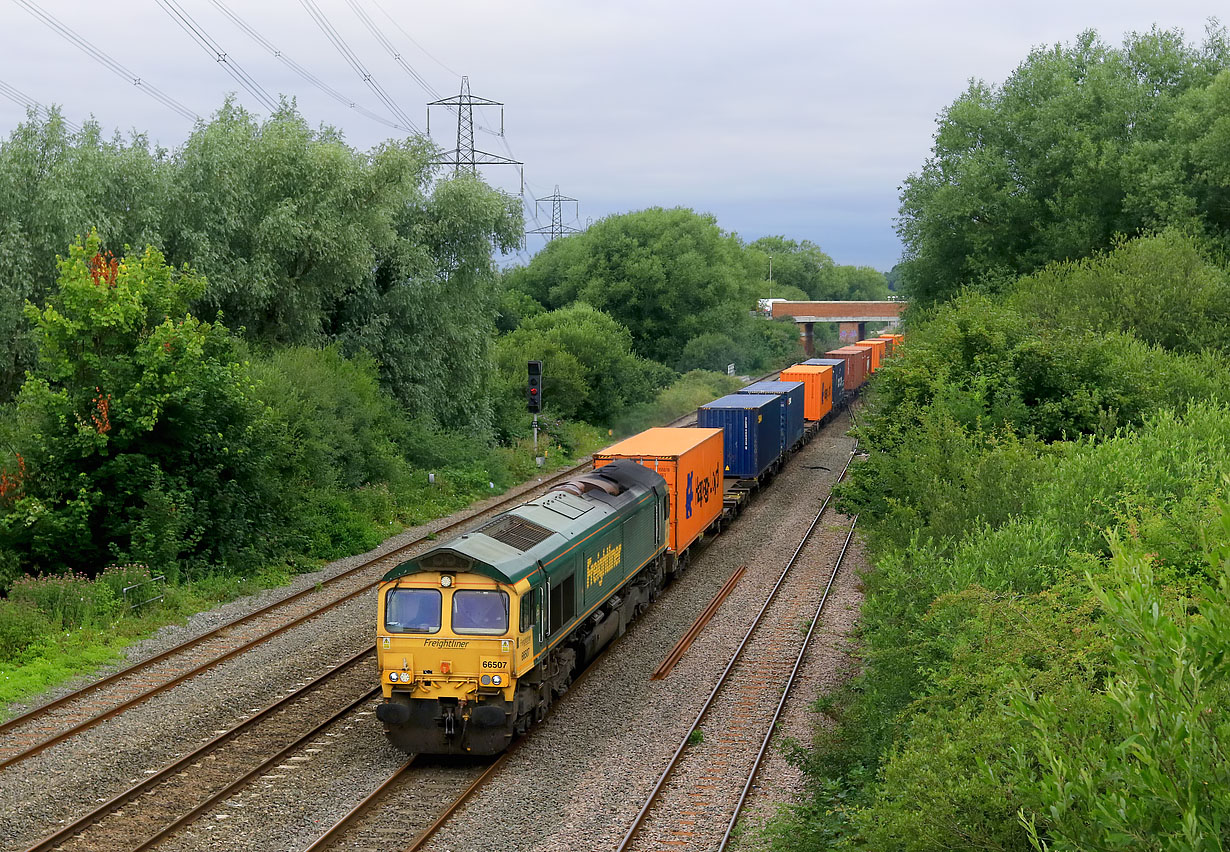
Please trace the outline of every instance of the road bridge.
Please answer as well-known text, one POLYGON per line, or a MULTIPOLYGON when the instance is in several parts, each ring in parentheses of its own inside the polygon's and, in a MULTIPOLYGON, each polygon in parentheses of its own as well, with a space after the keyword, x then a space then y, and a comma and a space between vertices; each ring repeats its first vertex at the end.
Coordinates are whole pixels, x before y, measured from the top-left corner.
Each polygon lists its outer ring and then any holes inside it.
POLYGON ((905 301, 804 301, 770 300, 771 317, 790 317, 798 326, 805 351, 809 356, 814 355, 814 324, 818 322, 825 323, 837 323, 839 327, 839 339, 843 344, 852 343, 866 338, 866 323, 887 323, 891 326, 896 326, 909 303, 905 301))

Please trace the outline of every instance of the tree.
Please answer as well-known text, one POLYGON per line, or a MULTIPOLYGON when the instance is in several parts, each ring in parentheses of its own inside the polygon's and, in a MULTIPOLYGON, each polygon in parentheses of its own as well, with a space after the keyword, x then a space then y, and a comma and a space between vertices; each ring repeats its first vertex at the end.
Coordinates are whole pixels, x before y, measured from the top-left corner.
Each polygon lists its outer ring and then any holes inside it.
POLYGON ((792 287, 805 293, 807 298, 819 300, 841 298, 829 289, 829 277, 836 264, 820 247, 807 240, 800 242, 780 236, 771 236, 759 239, 749 244, 748 249, 759 256, 757 262, 764 265, 764 279, 768 278, 768 258, 772 257, 772 278, 776 297, 778 287, 792 287))
POLYGON ((530 318, 519 329, 499 339, 496 354, 500 375, 500 395, 505 434, 518 434, 517 423, 524 422, 527 361, 542 360, 544 409, 553 416, 608 425, 628 406, 649 399, 675 376, 668 368, 633 354, 631 334, 609 315, 581 303, 530 318))
POLYGON ((314 129, 286 102, 263 123, 228 99, 208 124, 200 125, 176 155, 172 193, 165 212, 165 253, 175 263, 188 263, 210 281, 199 307, 208 316, 220 310, 227 325, 257 340, 284 343, 320 342, 327 339, 338 303, 369 280, 381 254, 395 243, 395 222, 405 206, 421 200, 430 169, 430 144, 421 138, 383 145, 369 154, 356 153, 333 128, 314 129))
POLYGON ((1226 104, 1219 76, 1230 64, 1230 49, 1223 29, 1211 27, 1202 47, 1188 46, 1179 31, 1154 30, 1128 36, 1120 49, 1108 47, 1092 32, 1083 33, 1073 44, 1034 50, 1001 87, 975 81, 940 117, 935 145, 922 170, 906 179, 902 192, 898 231, 905 245, 904 277, 910 297, 922 303, 947 298, 964 285, 997 291, 1018 274, 1032 272, 1053 261, 1081 258, 1110 247, 1116 234, 1133 235, 1170 224, 1212 229, 1224 239, 1224 220, 1213 214, 1224 192, 1226 173, 1217 168, 1225 126, 1217 110, 1226 104))
POLYGON ((527 294, 551 310, 581 301, 605 312, 630 331, 636 353, 666 363, 674 362, 690 338, 721 327, 733 318, 754 308, 756 283, 761 274, 736 237, 721 230, 713 217, 684 209, 652 208, 638 212, 607 217, 591 226, 586 232, 551 242, 530 264, 509 274, 509 286, 527 294))
POLYGON ((264 522, 278 502, 278 486, 263 475, 269 457, 263 409, 226 327, 196 319, 186 307, 205 290, 204 280, 189 272, 175 273, 152 247, 119 260, 101 252, 99 235, 93 234, 59 262, 59 288, 41 309, 30 304, 25 311, 33 328, 39 359, 16 399, 17 432, 14 453, 24 468, 20 487, 9 490, 0 515, 0 543, 27 560, 26 568, 94 574, 113 561, 139 560, 161 571, 207 563, 243 566, 262 548, 264 522))
POLYGON ((339 309, 335 332, 348 352, 368 351, 379 363, 382 382, 415 417, 425 417, 444 426, 487 436, 493 424, 492 391, 488 366, 500 302, 499 281, 491 261, 493 249, 508 250, 519 244, 523 225, 519 200, 493 190, 474 176, 464 175, 436 183, 430 195, 404 204, 393 222, 394 239, 381 253, 373 275, 347 293, 339 309))
POLYGON ((69 133, 57 109, 42 119, 32 110, 0 146, 0 401, 11 400, 34 361, 34 349, 22 307, 27 300, 39 305, 56 284, 57 254, 78 235, 96 230, 103 245, 119 250, 124 246, 157 243, 161 227, 160 218, 166 196, 166 157, 162 149, 150 149, 147 137, 134 134, 127 143, 117 136, 109 142, 103 139, 97 122, 87 122, 78 134, 69 133))
MULTIPOLYGON (((887 280, 883 274, 869 267, 861 267, 838 265, 815 244, 807 240, 799 242, 780 236, 760 238, 748 246, 749 253, 760 258, 756 261, 767 267, 769 256, 773 261, 773 295, 788 298, 786 287, 806 293, 806 298, 818 300, 837 300, 882 299, 888 296, 887 280)), ((767 288, 762 286, 760 292, 765 293, 767 288)))

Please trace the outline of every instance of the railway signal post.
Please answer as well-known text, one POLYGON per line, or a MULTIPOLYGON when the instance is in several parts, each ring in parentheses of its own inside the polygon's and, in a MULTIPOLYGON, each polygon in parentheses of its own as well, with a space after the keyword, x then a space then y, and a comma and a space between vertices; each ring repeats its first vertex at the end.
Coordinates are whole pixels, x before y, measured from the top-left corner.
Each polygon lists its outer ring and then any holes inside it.
POLYGON ((527 410, 533 414, 533 438, 535 455, 537 458, 538 438, 538 414, 541 410, 542 404, 542 362, 538 360, 530 360, 528 364, 527 410))

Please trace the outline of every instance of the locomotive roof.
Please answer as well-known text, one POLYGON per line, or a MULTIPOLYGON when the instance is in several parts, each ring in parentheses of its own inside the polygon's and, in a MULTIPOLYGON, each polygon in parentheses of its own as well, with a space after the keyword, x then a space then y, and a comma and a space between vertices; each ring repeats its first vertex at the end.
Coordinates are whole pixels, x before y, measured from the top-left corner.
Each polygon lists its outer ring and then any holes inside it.
POLYGON ((452 569, 474 572, 503 583, 514 584, 540 570, 553 574, 551 563, 618 516, 633 511, 656 491, 660 495, 665 494, 665 481, 656 473, 633 462, 617 462, 569 482, 580 482, 581 495, 554 490, 500 515, 479 529, 459 536, 393 568, 382 578, 387 581, 421 572, 450 571, 431 562, 448 562, 446 554, 462 558, 469 565, 452 569), (596 486, 598 478, 616 484, 620 493, 610 494, 596 486))

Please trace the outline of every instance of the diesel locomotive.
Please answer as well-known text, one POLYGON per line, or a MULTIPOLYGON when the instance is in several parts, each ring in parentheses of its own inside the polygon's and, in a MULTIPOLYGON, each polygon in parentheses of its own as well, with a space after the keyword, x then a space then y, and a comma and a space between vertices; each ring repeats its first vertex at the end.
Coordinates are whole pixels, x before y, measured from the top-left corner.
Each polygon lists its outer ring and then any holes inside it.
POLYGON ((632 461, 617 461, 557 486, 543 496, 500 515, 481 528, 440 545, 388 571, 379 587, 377 651, 385 700, 376 710, 392 742, 405 752, 491 754, 503 751, 513 737, 544 716, 554 700, 567 691, 575 673, 618 635, 662 589, 667 570, 668 493, 664 477, 632 461))

